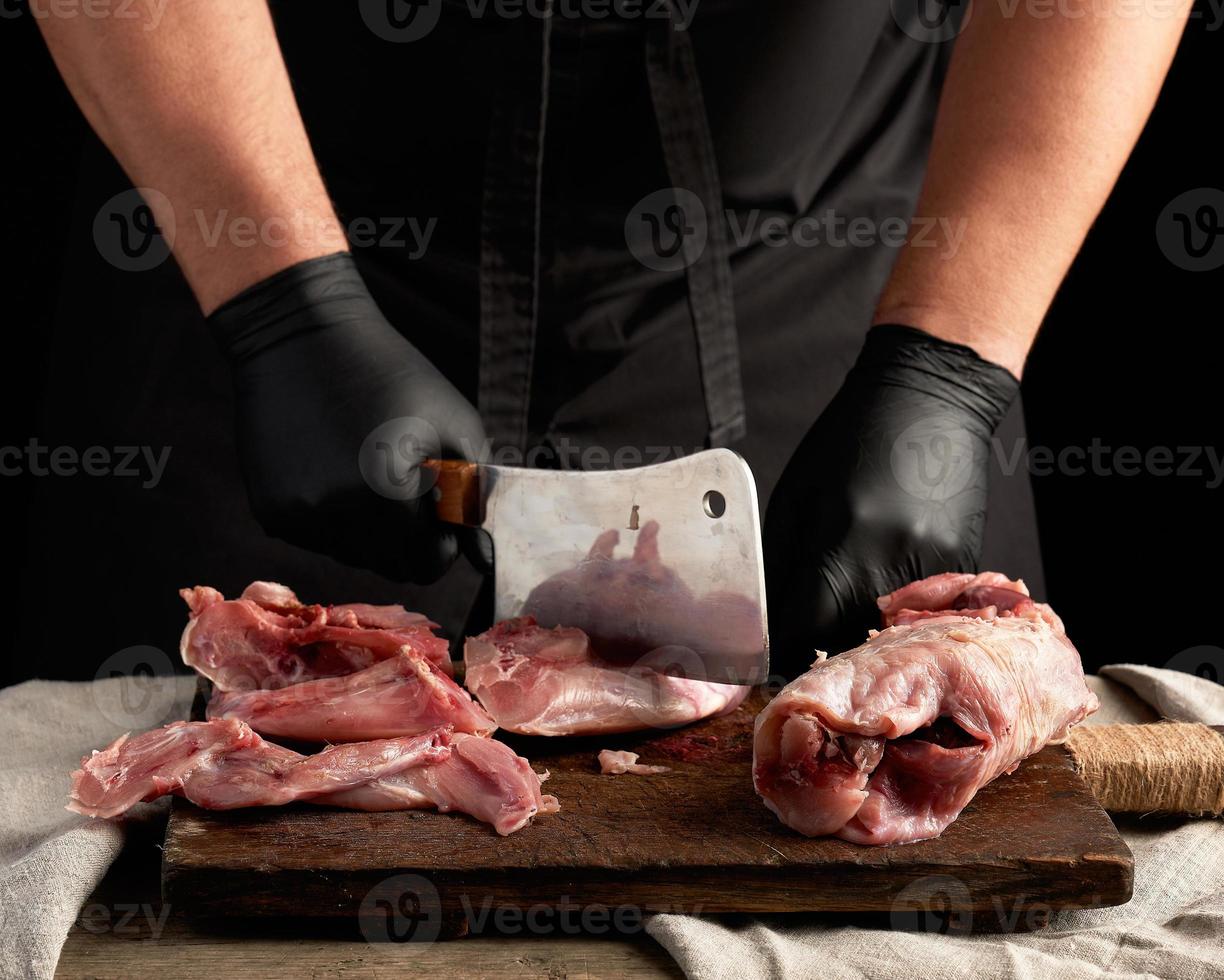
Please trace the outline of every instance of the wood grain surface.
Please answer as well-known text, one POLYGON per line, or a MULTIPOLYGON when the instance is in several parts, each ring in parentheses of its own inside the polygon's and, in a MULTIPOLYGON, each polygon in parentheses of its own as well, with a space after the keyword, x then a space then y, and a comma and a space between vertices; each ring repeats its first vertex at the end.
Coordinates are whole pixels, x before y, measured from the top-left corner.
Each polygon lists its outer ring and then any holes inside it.
POLYGON ((474 937, 460 943, 371 943, 354 920, 297 917, 196 919, 184 915, 160 898, 160 859, 165 821, 149 821, 130 825, 124 850, 83 906, 66 939, 55 973, 57 980, 130 980, 152 976, 183 980, 270 980, 309 977, 319 980, 387 980, 406 977, 478 977, 491 980, 680 980, 684 976, 667 952, 636 926, 631 931, 576 935, 559 931, 474 937))
POLYGON ((124 935, 73 928, 55 971, 59 980, 129 980, 140 977, 165 977, 180 980, 268 980, 272 978, 329 978, 333 980, 372 980, 408 977, 477 977, 493 980, 505 978, 639 980, 684 977, 669 955, 644 935, 633 939, 577 937, 559 938, 482 937, 457 944, 368 944, 359 938, 335 939, 307 929, 300 935, 272 935, 246 930, 206 931, 186 921, 173 918, 156 938, 133 930, 124 935))
POLYGON ((973 928, 1003 931, 1041 926, 1052 909, 1119 905, 1130 898, 1133 872, 1131 853, 1072 767, 1063 748, 1050 746, 986 788, 938 840, 880 848, 802 837, 779 823, 754 794, 750 779, 752 719, 766 700, 758 691, 735 713, 678 731, 591 739, 506 739, 550 777, 546 788, 561 799, 562 810, 505 839, 469 817, 420 811, 372 814, 308 807, 209 812, 177 800, 167 831, 163 861, 163 892, 178 911, 198 916, 374 917, 376 930, 410 919, 445 937, 494 921, 491 916, 551 915, 554 925, 569 916, 667 910, 694 913, 823 911, 888 913, 895 919, 919 910, 940 909, 972 916, 973 928), (643 762, 672 766, 672 772, 654 776, 599 775, 596 754, 603 747, 639 751, 643 762))

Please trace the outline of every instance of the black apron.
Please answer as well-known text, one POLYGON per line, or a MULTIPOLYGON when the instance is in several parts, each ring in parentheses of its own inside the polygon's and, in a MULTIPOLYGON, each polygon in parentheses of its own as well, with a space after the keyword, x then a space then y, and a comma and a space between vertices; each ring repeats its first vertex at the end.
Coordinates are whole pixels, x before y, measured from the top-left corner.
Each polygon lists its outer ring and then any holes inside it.
MULTIPOLYGON (((896 235, 849 239, 851 220, 882 231, 913 214, 949 46, 914 39, 896 24, 888 1, 704 0, 698 5, 646 2, 648 16, 585 18, 557 0, 537 0, 551 15, 502 19, 467 0, 445 0, 427 36, 397 44, 369 25, 375 5, 273 3, 290 73, 324 174, 369 286, 388 317, 477 404, 503 461, 591 468, 654 462, 718 444, 741 451, 755 471, 763 505, 799 439, 831 398, 855 357, 896 254, 896 235)), ((462 563, 435 587, 410 589, 267 538, 249 517, 233 451, 228 378, 172 261, 140 275, 111 268, 90 245, 90 226, 100 204, 125 185, 114 166, 87 159, 48 388, 45 439, 75 445, 130 443, 174 447, 164 478, 155 489, 115 480, 61 479, 45 487, 33 518, 28 581, 54 573, 67 549, 92 587, 79 614, 100 624, 77 665, 39 656, 44 676, 77 676, 127 644, 150 643, 171 649, 182 616, 172 587, 206 582, 234 592, 253 578, 283 579, 306 599, 407 601, 440 620, 453 637, 462 631, 479 581, 462 563)), ((1043 587, 1031 490, 1023 470, 1005 477, 995 463, 983 563, 1043 587)), ((1024 432, 1018 404, 999 433, 1008 446, 1024 432)), ((31 614, 52 613, 55 602, 30 586, 31 614)))

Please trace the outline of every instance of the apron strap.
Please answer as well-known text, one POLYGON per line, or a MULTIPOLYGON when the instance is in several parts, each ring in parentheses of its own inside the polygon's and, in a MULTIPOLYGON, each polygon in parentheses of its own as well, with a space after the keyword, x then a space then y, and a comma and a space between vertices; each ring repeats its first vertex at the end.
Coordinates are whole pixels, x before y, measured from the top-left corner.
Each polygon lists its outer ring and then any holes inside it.
POLYGON ((691 37, 671 0, 666 0, 671 16, 660 20, 647 31, 646 59, 648 79, 669 178, 673 187, 690 190, 701 202, 707 214, 708 235, 705 249, 698 255, 687 254, 688 301, 696 335, 701 378, 709 423, 708 446, 724 446, 745 436, 747 428, 730 266, 730 251, 716 159, 691 37))
MULTIPOLYGON (((543 16, 519 19, 525 37, 505 47, 513 52, 493 114, 487 148, 481 219, 479 412, 494 444, 526 451, 531 386, 540 296, 542 187, 546 127, 549 105, 554 0, 544 0, 543 16)), ((673 187, 688 189, 700 199, 709 219, 706 246, 700 254, 686 254, 688 301, 696 336, 701 380, 709 424, 707 445, 721 447, 744 437, 747 431, 730 267, 730 251, 715 154, 691 40, 672 1, 667 0, 670 17, 646 30, 647 75, 668 175, 673 187)))
POLYGON ((480 281, 480 347, 478 409, 494 445, 526 450, 529 402, 539 311, 541 251, 541 200, 546 126, 549 98, 553 0, 543 0, 543 17, 525 16, 517 22, 524 36, 504 48, 513 53, 493 113, 486 156, 482 204, 480 281))

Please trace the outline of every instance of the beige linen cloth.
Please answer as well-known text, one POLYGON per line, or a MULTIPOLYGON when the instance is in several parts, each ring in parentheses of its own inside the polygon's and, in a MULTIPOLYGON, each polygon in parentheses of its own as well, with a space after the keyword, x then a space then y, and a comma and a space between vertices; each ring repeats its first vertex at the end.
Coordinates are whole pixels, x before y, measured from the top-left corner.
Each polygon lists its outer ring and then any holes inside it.
MULTIPOLYGON (((19 980, 52 976, 68 931, 84 903, 123 846, 125 832, 121 824, 91 820, 65 810, 70 773, 91 750, 105 746, 126 731, 140 731, 186 717, 195 688, 195 678, 125 676, 85 683, 34 681, 0 690, 0 978, 19 980)), ((165 812, 166 803, 139 806, 131 819, 152 819, 165 812)))
MULTIPOLYGON (((1135 898, 1123 908, 1060 914, 1044 932, 1007 937, 939 936, 820 924, 820 916, 743 921, 658 914, 647 928, 690 976, 699 978, 842 977, 1031 977, 1043 980, 1108 976, 1178 978, 1224 977, 1224 822, 1217 820, 1124 822, 1124 834, 1136 857, 1135 898)), ((81 817, 65 810, 68 774, 91 749, 103 747, 123 732, 144 730, 186 716, 196 678, 119 677, 88 683, 32 681, 0 692, 0 978, 51 977, 68 931, 82 906, 124 844, 124 825, 81 817)), ((1116 665, 1091 680, 1103 703, 1094 721, 1149 721, 1159 717, 1224 724, 1224 688, 1199 678, 1155 668, 1116 665)), ((164 802, 139 806, 130 820, 159 819, 166 809, 164 802)))
MULTIPOLYGON (((1224 977, 1224 819, 1150 820, 1119 818, 1118 824, 1135 857, 1134 898, 1123 907, 1059 913, 1043 931, 1009 935, 940 935, 821 923, 819 916, 764 917, 735 920, 669 915, 654 916, 647 928, 693 980, 753 980, 757 978, 906 978, 1022 978, 1026 980, 1064 980, 1105 977, 1187 980, 1224 977)), ((1087 723, 1146 722, 1160 718, 1224 725, 1224 687, 1194 675, 1143 666, 1108 666, 1088 681, 1101 699, 1101 709, 1087 723)))

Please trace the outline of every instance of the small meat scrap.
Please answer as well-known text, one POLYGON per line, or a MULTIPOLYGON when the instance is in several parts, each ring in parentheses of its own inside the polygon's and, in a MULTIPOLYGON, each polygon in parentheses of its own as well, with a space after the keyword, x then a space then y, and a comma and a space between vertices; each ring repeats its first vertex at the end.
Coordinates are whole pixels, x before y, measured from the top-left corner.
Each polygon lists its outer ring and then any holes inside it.
POLYGON ((616 750, 600 750, 598 757, 601 774, 620 774, 649 775, 665 773, 671 771, 669 767, 663 766, 641 764, 637 762, 639 755, 632 752, 616 750))

